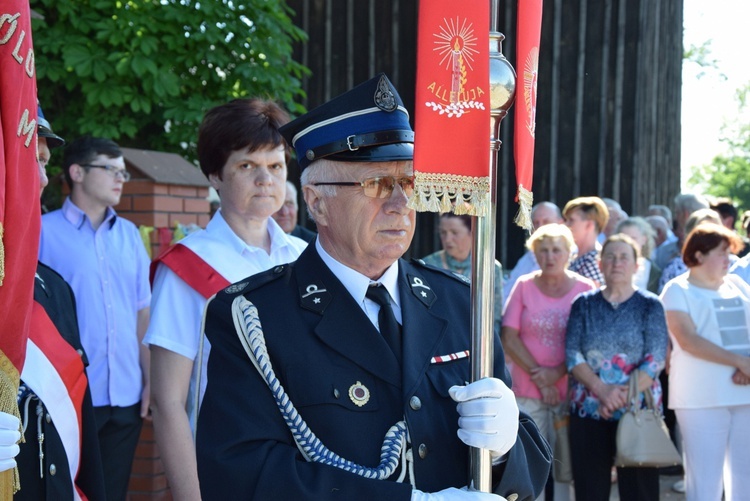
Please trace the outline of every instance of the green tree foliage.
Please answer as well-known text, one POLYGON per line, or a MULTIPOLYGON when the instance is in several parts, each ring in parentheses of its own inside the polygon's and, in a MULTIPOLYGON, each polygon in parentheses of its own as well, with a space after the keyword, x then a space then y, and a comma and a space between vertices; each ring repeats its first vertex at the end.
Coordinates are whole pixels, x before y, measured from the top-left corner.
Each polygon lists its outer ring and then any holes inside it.
POLYGON ((750 209, 750 117, 748 113, 750 109, 750 84, 737 91, 738 112, 739 120, 735 123, 726 123, 722 130, 722 141, 728 146, 725 154, 714 157, 711 164, 693 168, 688 184, 699 192, 714 196, 729 197, 743 209, 750 209))
POLYGON ((33 31, 40 101, 56 132, 69 139, 87 133, 112 138, 124 146, 177 152, 192 158, 199 123, 206 109, 234 98, 252 96, 274 98, 294 114, 304 111, 297 102, 303 95, 300 78, 309 72, 292 59, 292 44, 306 35, 292 24, 290 8, 281 0, 31 0, 31 8, 44 16, 44 20, 34 20, 33 31))
POLYGON ((700 79, 708 73, 712 73, 722 80, 728 79, 725 74, 719 71, 718 60, 713 56, 713 52, 711 47, 713 40, 707 40, 699 46, 692 44, 684 50, 683 58, 689 63, 694 63, 700 70, 696 73, 696 77, 700 79))

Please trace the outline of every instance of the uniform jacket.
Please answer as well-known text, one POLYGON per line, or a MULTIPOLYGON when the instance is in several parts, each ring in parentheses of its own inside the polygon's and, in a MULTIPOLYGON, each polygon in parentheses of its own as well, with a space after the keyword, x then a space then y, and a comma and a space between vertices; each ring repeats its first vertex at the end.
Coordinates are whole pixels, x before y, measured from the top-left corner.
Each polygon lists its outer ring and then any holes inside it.
MULTIPOLYGON (((75 498, 66 453, 54 420, 42 402, 32 398, 28 405, 27 426, 24 434, 25 442, 20 444, 20 454, 16 457, 22 489, 14 495, 14 500, 70 500, 75 498), (43 448, 44 457, 41 466, 39 456, 37 406, 40 406, 42 431, 44 435, 43 448), (44 474, 40 476, 40 466, 44 474)), ((39 262, 35 283, 34 298, 44 309, 63 339, 81 354, 85 365, 86 360, 79 337, 74 297, 70 287, 58 274, 39 262)), ((90 393, 86 387, 81 410, 82 447, 80 453, 80 464, 76 482, 77 489, 89 500, 105 500, 105 495, 99 446, 90 393)), ((22 421, 26 412, 22 405, 22 421)))
MULTIPOLYGON (((468 484, 468 448, 456 437, 458 415, 447 389, 471 379, 468 357, 436 364, 434 357, 459 353, 469 349, 469 285, 447 271, 401 260, 399 264, 399 286, 403 324, 403 371, 386 343, 345 288, 321 260, 315 247, 311 244, 294 264, 276 267, 219 292, 207 308, 206 333, 213 348, 208 362, 208 387, 198 421, 197 458, 203 499, 387 500, 410 499, 412 486, 390 480, 397 477, 400 469, 387 481, 366 479, 334 467, 306 462, 299 452, 269 390, 244 351, 232 321, 231 303, 241 293, 258 308, 271 362, 279 380, 308 426, 330 450, 361 465, 373 467, 379 464, 380 450, 386 431, 405 416, 414 452, 416 488, 429 492, 468 484), (359 407, 348 393, 357 383, 369 389, 369 400, 359 407)), ((492 469, 497 494, 519 493, 519 500, 531 500, 543 489, 550 466, 550 450, 531 419, 521 414, 518 440, 504 463, 492 469)), ((500 342, 495 338, 495 373, 510 386, 500 342)))

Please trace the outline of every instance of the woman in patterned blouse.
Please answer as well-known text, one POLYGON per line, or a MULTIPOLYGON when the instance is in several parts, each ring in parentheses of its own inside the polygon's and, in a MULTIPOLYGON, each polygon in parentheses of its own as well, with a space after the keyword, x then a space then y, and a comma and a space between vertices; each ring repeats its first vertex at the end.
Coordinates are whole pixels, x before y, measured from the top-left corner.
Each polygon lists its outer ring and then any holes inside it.
MULTIPOLYGON (((594 291, 583 293, 573 303, 566 331, 566 362, 570 375, 570 399, 571 403, 570 434, 573 475, 577 499, 584 501, 609 500, 610 476, 616 451, 615 439, 618 421, 625 411, 630 373, 637 368, 640 372, 638 386, 641 391, 651 391, 657 404, 661 407, 661 389, 657 375, 664 366, 667 346, 667 331, 664 310, 658 298, 650 292, 635 288, 632 283, 639 255, 638 245, 627 235, 617 234, 608 238, 603 245, 600 264, 606 286, 594 291)), ((620 499, 659 500, 658 470, 654 468, 618 468, 618 487, 620 499)))

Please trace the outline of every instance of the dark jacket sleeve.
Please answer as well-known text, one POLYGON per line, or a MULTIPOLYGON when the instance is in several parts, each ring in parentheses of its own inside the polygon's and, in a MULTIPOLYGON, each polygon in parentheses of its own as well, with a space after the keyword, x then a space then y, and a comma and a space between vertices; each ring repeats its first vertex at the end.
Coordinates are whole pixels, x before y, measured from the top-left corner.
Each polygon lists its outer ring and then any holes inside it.
POLYGON ((542 436, 533 420, 526 414, 521 412, 517 442, 509 452, 506 461, 493 468, 493 479, 500 478, 499 485, 494 489, 494 493, 507 497, 512 494, 518 494, 518 501, 532 501, 543 491, 547 481, 551 467, 552 453, 547 442, 542 436))

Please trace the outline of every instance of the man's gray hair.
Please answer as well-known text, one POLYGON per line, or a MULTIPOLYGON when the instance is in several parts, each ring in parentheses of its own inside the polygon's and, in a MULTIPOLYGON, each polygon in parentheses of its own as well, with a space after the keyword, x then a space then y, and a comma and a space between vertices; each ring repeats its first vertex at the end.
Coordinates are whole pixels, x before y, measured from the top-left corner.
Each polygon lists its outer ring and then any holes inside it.
POLYGON ((664 218, 668 226, 670 226, 673 220, 672 211, 668 206, 664 205, 656 204, 651 204, 648 209, 649 213, 655 213, 652 215, 658 215, 664 218))
POLYGON ((702 196, 688 193, 681 193, 676 196, 674 200, 675 206, 678 212, 683 211, 691 214, 700 209, 708 209, 709 207, 708 201, 702 196))
MULTIPOLYGON (((343 173, 343 168, 340 163, 323 158, 315 161, 302 171, 300 182, 303 187, 307 185, 313 185, 318 182, 335 182, 341 180, 337 177, 343 173)), ((335 196, 337 186, 325 185, 316 187, 323 196, 328 197, 335 196)))

